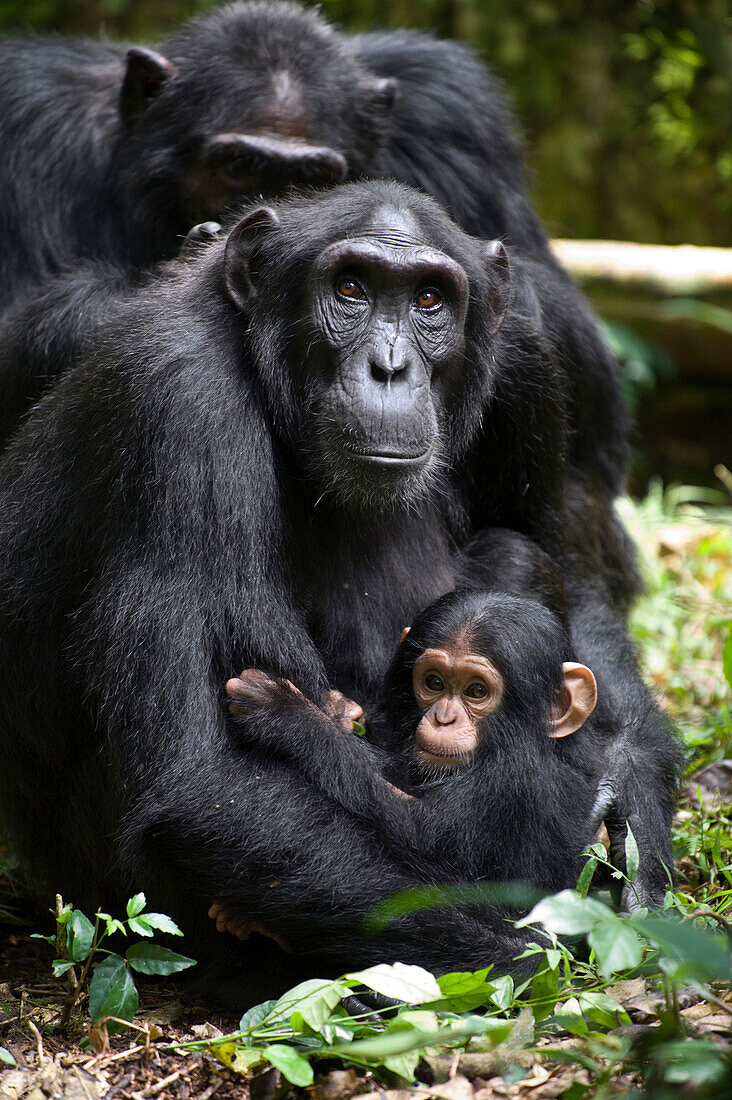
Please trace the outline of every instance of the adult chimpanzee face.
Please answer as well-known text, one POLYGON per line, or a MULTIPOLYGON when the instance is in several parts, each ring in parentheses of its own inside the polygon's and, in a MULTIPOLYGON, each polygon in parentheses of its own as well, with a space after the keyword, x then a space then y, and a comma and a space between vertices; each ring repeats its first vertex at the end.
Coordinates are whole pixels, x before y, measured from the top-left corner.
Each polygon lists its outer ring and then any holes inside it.
POLYGON ((368 477, 404 477, 423 470, 435 460, 439 449, 439 427, 433 385, 444 373, 458 369, 464 350, 464 326, 468 300, 468 279, 462 267, 442 252, 418 239, 412 226, 395 212, 370 225, 361 235, 331 245, 320 254, 313 267, 310 292, 311 320, 315 336, 310 348, 317 370, 315 389, 320 393, 314 409, 319 447, 368 477))
POLYGON ((348 504, 383 509, 401 505, 430 490, 440 469, 452 463, 480 421, 490 388, 493 340, 508 306, 508 262, 501 244, 468 239, 429 199, 390 183, 347 185, 313 197, 294 197, 277 205, 252 208, 229 236, 224 255, 224 281, 230 301, 248 318, 247 330, 254 367, 278 432, 314 490, 348 504))

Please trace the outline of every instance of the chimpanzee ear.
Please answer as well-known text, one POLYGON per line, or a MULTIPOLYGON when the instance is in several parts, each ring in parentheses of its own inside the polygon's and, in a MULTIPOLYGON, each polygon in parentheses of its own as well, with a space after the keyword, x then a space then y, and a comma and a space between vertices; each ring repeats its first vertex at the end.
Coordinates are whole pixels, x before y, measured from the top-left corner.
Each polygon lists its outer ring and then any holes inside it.
POLYGON ((551 738, 563 738, 577 731, 594 711, 597 701, 597 684, 593 673, 587 666, 573 662, 564 662, 563 668, 564 687, 556 704, 552 707, 551 738))
POLYGON ((400 639, 400 644, 402 643, 410 631, 412 627, 408 626, 402 630, 402 631, 400 639))
POLYGON ((364 88, 362 92, 362 101, 370 108, 379 113, 389 114, 393 108, 398 92, 398 80, 389 78, 381 78, 370 81, 364 88))
POLYGON ((273 208, 262 206, 250 212, 231 232, 228 238, 224 255, 224 281, 228 295, 237 308, 245 311, 252 297, 256 294, 256 289, 252 276, 252 254, 263 229, 273 229, 281 223, 273 208))
POLYGON ((505 319, 509 306, 511 294, 511 271, 507 252, 503 244, 498 240, 494 240, 485 243, 485 255, 489 262, 489 270, 493 279, 491 334, 495 336, 505 319))
POLYGON ((125 122, 129 124, 134 123, 163 85, 178 72, 174 64, 163 56, 151 50, 141 47, 131 47, 127 53, 127 68, 120 95, 120 112, 125 122))

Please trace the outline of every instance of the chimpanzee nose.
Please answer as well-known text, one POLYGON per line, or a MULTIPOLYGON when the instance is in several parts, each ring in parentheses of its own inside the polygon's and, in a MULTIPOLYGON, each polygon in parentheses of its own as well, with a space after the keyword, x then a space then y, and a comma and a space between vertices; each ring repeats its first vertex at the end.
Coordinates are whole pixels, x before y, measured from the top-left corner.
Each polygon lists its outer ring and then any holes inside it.
POLYGON ((455 709, 451 704, 450 699, 440 700, 435 711, 435 720, 438 725, 443 726, 454 724, 456 717, 455 709))
POLYGON ((379 349, 372 353, 369 360, 370 371, 372 379, 377 383, 388 384, 400 375, 405 374, 409 366, 409 356, 407 348, 401 347, 397 344, 389 347, 379 349))

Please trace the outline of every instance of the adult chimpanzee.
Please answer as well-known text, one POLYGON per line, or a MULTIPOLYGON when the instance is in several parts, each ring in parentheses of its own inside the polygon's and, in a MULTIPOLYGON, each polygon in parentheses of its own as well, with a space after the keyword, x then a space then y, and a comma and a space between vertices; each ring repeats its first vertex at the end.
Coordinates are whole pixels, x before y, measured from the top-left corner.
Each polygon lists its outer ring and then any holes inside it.
MULTIPOLYGON (((12 38, 0 45, 0 237, 0 300, 9 306, 0 318, 0 438, 5 438, 22 414, 82 346, 92 346, 96 322, 105 322, 109 301, 155 261, 173 256, 193 222, 218 215, 240 198, 277 194, 291 184, 323 186, 365 174, 402 180, 434 195, 467 231, 483 238, 504 238, 515 251, 515 294, 544 321, 548 337, 567 366, 571 420, 570 457, 576 472, 573 494, 578 507, 593 509, 598 568, 613 582, 613 596, 624 599, 633 585, 633 571, 607 503, 621 488, 625 461, 624 416, 615 367, 586 304, 553 257, 527 195, 521 158, 501 92, 474 54, 463 46, 404 31, 345 38, 313 12, 291 4, 238 2, 195 20, 154 51, 82 40, 12 38)), ((480 526, 486 521, 480 491, 471 505, 480 526)))
MULTIPOLYGON (((278 984, 275 959, 224 951, 205 914, 212 899, 224 897, 289 942, 311 968, 332 969, 377 958, 399 957, 445 968, 508 961, 520 942, 497 915, 407 918, 375 943, 360 936, 359 919, 375 900, 434 871, 384 855, 379 835, 348 819, 261 752, 245 756, 227 735, 220 685, 239 668, 253 666, 292 680, 316 703, 334 686, 373 711, 398 633, 422 607, 456 586, 455 547, 466 539, 461 487, 466 453, 479 445, 493 520, 525 533, 561 560, 565 414, 558 371, 524 314, 510 307, 504 250, 465 236, 430 199, 392 183, 372 181, 250 209, 234 232, 120 304, 95 352, 53 389, 10 443, 0 470, 0 749, 3 753, 0 800, 23 858, 47 884, 89 904, 142 887, 206 942, 192 948, 198 958, 220 959, 238 990, 278 984)), ((645 864, 666 851, 674 752, 637 677, 631 655, 612 652, 614 675, 625 691, 615 713, 633 718, 615 738, 609 778, 621 817, 627 805, 645 864), (643 815, 631 800, 642 783, 652 808, 643 815)), ((608 623, 590 616, 604 645, 608 623)))
POLYGON ((395 761, 352 734, 289 683, 250 668, 227 683, 231 711, 247 743, 294 765, 307 781, 379 833, 396 854, 413 851, 432 860, 443 881, 524 881, 552 891, 575 885, 583 852, 598 828, 596 801, 607 745, 607 728, 589 721, 598 696, 592 671, 574 660, 568 637, 556 616, 531 599, 465 590, 444 595, 419 615, 411 629, 406 629, 385 681, 382 713, 402 771, 411 771, 413 797, 404 798, 409 776, 396 788, 381 777, 395 778, 395 761))

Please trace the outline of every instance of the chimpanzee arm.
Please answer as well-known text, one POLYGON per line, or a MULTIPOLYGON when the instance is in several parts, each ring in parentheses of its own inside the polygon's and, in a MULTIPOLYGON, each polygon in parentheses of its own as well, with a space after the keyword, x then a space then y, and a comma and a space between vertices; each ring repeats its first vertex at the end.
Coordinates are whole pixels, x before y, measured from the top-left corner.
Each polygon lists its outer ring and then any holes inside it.
POLYGON ((231 714, 244 739, 266 753, 288 761, 314 786, 344 809, 377 830, 396 857, 411 866, 415 860, 433 861, 435 867, 445 863, 444 874, 454 877, 456 870, 456 852, 465 850, 467 835, 456 836, 453 843, 446 840, 451 831, 458 832, 462 815, 455 815, 455 800, 451 792, 440 786, 417 799, 396 788, 382 776, 389 759, 386 753, 344 729, 285 680, 275 681, 262 672, 250 669, 227 685, 231 714))

